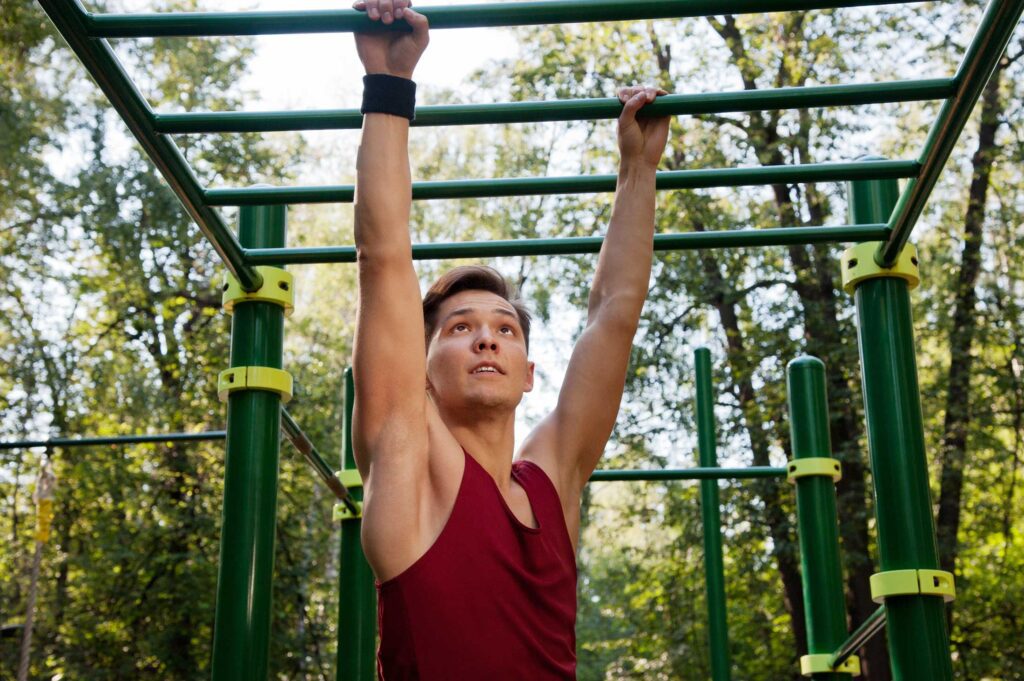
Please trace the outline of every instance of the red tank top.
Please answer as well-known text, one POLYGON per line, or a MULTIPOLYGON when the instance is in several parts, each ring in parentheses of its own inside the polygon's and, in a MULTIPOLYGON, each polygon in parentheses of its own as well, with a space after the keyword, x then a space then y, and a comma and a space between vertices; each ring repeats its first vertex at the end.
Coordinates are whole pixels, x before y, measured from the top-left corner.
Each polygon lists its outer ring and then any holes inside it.
POLYGON ((529 461, 513 462, 511 475, 525 490, 539 526, 533 529, 518 521, 490 476, 467 452, 463 477, 451 514, 438 538, 428 551, 400 575, 377 585, 380 644, 378 651, 378 677, 383 681, 562 681, 575 679, 576 562, 556 488, 541 468, 529 461))

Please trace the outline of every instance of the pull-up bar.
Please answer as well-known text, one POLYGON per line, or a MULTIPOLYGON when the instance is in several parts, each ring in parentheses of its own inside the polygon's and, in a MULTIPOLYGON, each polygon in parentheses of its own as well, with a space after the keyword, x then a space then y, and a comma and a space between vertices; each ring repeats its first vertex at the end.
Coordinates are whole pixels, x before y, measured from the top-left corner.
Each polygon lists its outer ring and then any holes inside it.
MULTIPOLYGON (((416 8, 429 19, 432 29, 470 28, 698 17, 714 15, 795 11, 893 4, 883 0, 552 0, 535 0, 531 2, 494 3, 416 8)), ((303 11, 118 14, 89 15, 85 26, 90 38, 138 38, 143 37, 261 35, 274 34, 409 30, 403 20, 389 26, 368 20, 364 13, 353 10, 307 10, 303 11)))
MULTIPOLYGON (((913 178, 921 172, 919 163, 912 160, 871 160, 867 161, 813 164, 663 171, 656 173, 657 190, 667 190, 766 185, 788 183, 821 182, 913 178)), ((412 184, 412 199, 419 200, 615 192, 617 176, 606 174, 589 176, 506 178, 418 182, 412 184)), ((351 203, 354 199, 355 185, 300 187, 258 187, 206 190, 205 195, 207 203, 214 206, 267 205, 310 203, 351 203)))
MULTIPOLYGON (((860 105, 943 99, 954 95, 957 83, 952 77, 888 82, 794 87, 714 93, 671 94, 662 96, 642 109, 642 116, 693 115, 860 105)), ((591 98, 589 99, 422 106, 416 108, 412 127, 523 123, 613 119, 621 114, 623 104, 616 98, 591 98)), ((237 133, 338 129, 359 129, 362 125, 362 115, 358 109, 332 109, 316 111, 196 112, 154 114, 154 130, 164 134, 237 133)))
MULTIPOLYGON (((890 229, 885 223, 831 226, 790 227, 659 234, 654 236, 654 250, 659 252, 686 250, 872 241, 882 241, 890 235, 890 229)), ((553 255, 573 255, 599 252, 604 236, 571 237, 416 244, 412 246, 412 259, 417 260, 436 260, 466 258, 553 255)), ((314 264, 321 263, 356 263, 356 250, 354 246, 329 246, 298 248, 253 248, 244 250, 245 261, 252 265, 314 264)))

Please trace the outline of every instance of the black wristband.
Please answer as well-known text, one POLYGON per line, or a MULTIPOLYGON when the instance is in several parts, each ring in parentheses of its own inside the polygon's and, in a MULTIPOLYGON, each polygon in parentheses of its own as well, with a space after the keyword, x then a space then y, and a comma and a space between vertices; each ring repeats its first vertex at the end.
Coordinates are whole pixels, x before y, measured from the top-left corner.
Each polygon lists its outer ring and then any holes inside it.
POLYGON ((375 113, 383 113, 403 117, 413 121, 415 113, 415 103, 416 83, 411 80, 387 74, 371 74, 363 77, 364 87, 362 104, 360 114, 375 113))

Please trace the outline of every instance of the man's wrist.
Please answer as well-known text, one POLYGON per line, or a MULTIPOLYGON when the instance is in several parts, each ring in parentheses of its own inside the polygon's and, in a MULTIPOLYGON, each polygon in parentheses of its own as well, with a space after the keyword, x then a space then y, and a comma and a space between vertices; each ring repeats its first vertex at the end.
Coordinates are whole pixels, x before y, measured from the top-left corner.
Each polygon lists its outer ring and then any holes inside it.
POLYGON ((642 176, 655 174, 657 169, 657 164, 652 164, 643 159, 626 159, 624 158, 620 160, 619 169, 619 177, 642 176))
POLYGON ((410 79, 388 73, 375 73, 364 76, 364 88, 362 104, 360 111, 364 115, 372 113, 382 113, 402 117, 412 121, 415 115, 415 104, 416 84, 410 79))

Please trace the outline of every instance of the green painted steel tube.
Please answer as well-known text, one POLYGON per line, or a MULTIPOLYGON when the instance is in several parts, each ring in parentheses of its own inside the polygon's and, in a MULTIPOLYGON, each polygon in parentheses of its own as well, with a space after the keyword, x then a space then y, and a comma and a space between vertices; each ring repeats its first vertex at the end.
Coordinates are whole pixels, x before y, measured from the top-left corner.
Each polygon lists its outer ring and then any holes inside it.
POLYGON ((957 85, 955 94, 944 103, 930 130, 920 157, 922 168, 921 176, 908 183, 896 207, 892 223, 893 231, 886 243, 880 247, 875 256, 877 264, 888 267, 894 264, 907 241, 980 95, 991 76, 1024 11, 1024 0, 991 0, 977 30, 954 77, 957 85))
MULTIPOLYGON (((645 115, 686 115, 845 106, 950 98, 955 90, 955 81, 951 78, 876 83, 832 85, 724 92, 665 95, 643 109, 645 115)), ((422 106, 417 108, 411 126, 418 127, 612 119, 621 115, 622 105, 616 97, 572 100, 422 106)), ((363 117, 358 109, 295 111, 213 112, 155 113, 154 126, 158 132, 167 134, 234 133, 361 128, 363 117)))
POLYGON ((0 450, 21 449, 41 447, 63 447, 63 448, 154 443, 208 441, 225 439, 226 431, 220 430, 190 433, 145 434, 118 436, 63 438, 53 438, 42 440, 27 440, 0 442, 0 450))
MULTIPOLYGON (((279 447, 280 437, 280 396, 263 390, 237 390, 228 397, 224 497, 211 678, 215 681, 259 681, 268 677, 279 447)), ((236 302, 232 318, 230 366, 260 366, 281 369, 284 310, 271 302, 236 302)), ((245 208, 240 212, 240 243, 254 247, 279 247, 285 242, 285 211, 283 207, 245 208)))
POLYGON ((78 0, 41 0, 40 5, 125 122, 131 132, 160 172, 185 209, 211 242, 229 270, 246 290, 256 290, 262 283, 261 275, 244 262, 241 245, 220 216, 206 204, 201 186, 182 154, 170 139, 155 132, 153 128, 153 113, 147 102, 124 71, 110 47, 105 41, 91 40, 86 37, 89 16, 78 0))
MULTIPOLYGON (((920 170, 916 161, 879 161, 809 164, 793 166, 766 166, 657 172, 655 187, 659 190, 689 189, 811 182, 841 182, 859 180, 915 177, 920 170)), ((413 200, 423 200, 557 194, 598 193, 615 191, 617 175, 519 178, 504 178, 419 182, 412 184, 413 200)), ((315 203, 346 203, 354 201, 355 185, 301 187, 259 187, 212 189, 205 192, 207 202, 213 206, 315 203)))
POLYGON ((590 478, 590 482, 617 481, 667 481, 690 480, 740 479, 775 477, 783 477, 787 474, 785 468, 768 467, 721 468, 716 466, 708 468, 701 467, 695 468, 643 470, 639 469, 625 469, 621 470, 609 469, 595 471, 590 478))
MULTIPOLYGON (((795 479, 798 525, 808 650, 810 654, 833 653, 846 637, 846 615, 839 545, 839 533, 835 485, 831 476, 805 476, 795 479)), ((825 365, 817 358, 805 356, 792 360, 787 367, 787 380, 792 450, 794 460, 817 457, 831 458, 832 452, 829 430, 829 412, 826 396, 825 365)), ((848 681, 853 677, 847 673, 821 672, 811 675, 815 679, 848 681)))
MULTIPOLYGON (((881 223, 872 225, 847 225, 828 227, 793 227, 654 235, 654 247, 656 251, 686 250, 822 243, 841 243, 883 239, 890 233, 887 225, 881 223)), ((604 236, 537 239, 501 240, 477 242, 437 243, 417 244, 412 247, 413 260, 432 260, 465 258, 586 254, 599 252, 604 236)), ((249 263, 260 265, 339 263, 354 263, 356 258, 355 246, 330 246, 326 247, 267 249, 248 249, 244 252, 249 263)))
MULTIPOLYGON (((888 4, 885 0, 629 0, 535 0, 531 2, 495 3, 418 8, 429 20, 432 28, 441 29, 510 26, 710 16, 708 15, 792 11, 888 4)), ((88 24, 89 36, 94 37, 210 36, 369 31, 385 30, 380 22, 370 22, 363 13, 350 10, 226 12, 90 15, 88 24)), ((402 22, 397 22, 392 30, 409 30, 402 22)))
POLYGON ((337 498, 352 512, 356 512, 357 508, 350 492, 338 478, 334 470, 330 467, 305 433, 286 409, 282 408, 281 413, 281 427, 287 438, 337 498))
MULTIPOLYGON (((925 449, 908 285, 904 279, 883 277, 862 281, 855 291, 865 416, 874 490, 880 570, 939 569, 939 563, 925 449)), ((952 670, 943 599, 935 595, 892 596, 886 599, 888 641, 894 681, 918 680, 951 681, 952 670)), ((851 187, 851 205, 866 207, 869 202, 858 201, 856 184, 851 187)), ((893 209, 880 204, 881 214, 860 216, 875 221, 893 209)), ((879 197, 893 192, 877 191, 879 197)))
MULTIPOLYGON (((373 681, 376 677, 376 591, 373 573, 366 560, 360 540, 361 519, 342 520, 340 547, 338 639, 336 681, 373 681)), ((348 367, 344 374, 345 393, 343 439, 343 469, 356 469, 352 440, 352 417, 355 395, 352 370, 348 367)), ((361 501, 364 490, 360 487, 351 490, 355 499, 361 501)))
POLYGON ((831 659, 831 667, 842 663, 858 650, 864 646, 876 635, 885 628, 885 606, 883 605, 873 612, 843 643, 834 653, 831 659))
MULTIPOLYGON (((703 479, 700 484, 700 502, 702 517, 705 575, 708 621, 709 655, 712 681, 727 681, 731 678, 724 570, 721 530, 720 498, 717 479, 703 479)), ((718 466, 710 351, 702 347, 695 350, 696 401, 699 463, 701 467, 714 469, 718 466)))

